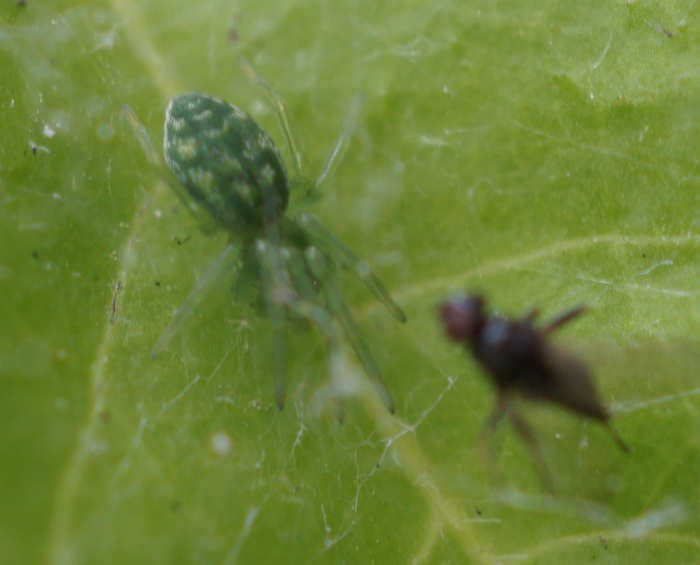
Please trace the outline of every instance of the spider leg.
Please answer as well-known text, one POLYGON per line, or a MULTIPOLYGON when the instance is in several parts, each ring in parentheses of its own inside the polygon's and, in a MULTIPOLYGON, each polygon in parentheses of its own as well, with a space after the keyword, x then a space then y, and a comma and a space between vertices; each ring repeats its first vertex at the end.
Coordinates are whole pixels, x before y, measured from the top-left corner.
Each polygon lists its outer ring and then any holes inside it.
POLYGON ((322 194, 321 187, 325 180, 332 175, 344 156, 355 128, 359 119, 364 101, 364 95, 360 94, 355 99, 345 119, 339 136, 325 161, 320 173, 310 190, 308 195, 314 200, 319 198, 322 194))
POLYGON ((123 114, 129 123, 147 158, 150 163, 157 167, 163 166, 159 156, 152 143, 145 127, 142 123, 133 109, 128 104, 123 104, 122 107, 123 114))
POLYGON ((295 175, 300 177, 305 175, 306 169, 306 159, 303 152, 293 124, 291 112, 285 99, 278 93, 258 74, 249 62, 242 55, 239 59, 239 64, 244 72, 248 77, 250 81, 263 87, 266 92, 269 99, 274 106, 287 143, 293 158, 295 175))
POLYGON ((283 256, 288 266, 288 270, 295 288, 302 298, 314 303, 318 303, 318 295, 319 293, 317 285, 314 281, 315 274, 308 267, 303 254, 296 248, 288 247, 283 249, 283 256))
POLYGON ((565 312, 551 321, 541 329, 544 334, 548 334, 573 320, 586 311, 586 306, 578 306, 565 312))
POLYGON ((348 364, 342 344, 342 335, 329 313, 320 306, 304 299, 300 299, 289 306, 290 310, 312 321, 319 329, 326 338, 329 350, 329 369, 331 377, 331 388, 335 414, 339 423, 343 423, 345 414, 344 403, 344 372, 348 364))
POLYGON ((285 311, 289 311, 314 323, 325 337, 330 351, 329 362, 335 412, 339 422, 344 420, 344 408, 342 398, 342 369, 347 366, 342 344, 342 335, 329 313, 313 301, 316 292, 307 274, 301 254, 292 249, 278 247, 258 240, 257 249, 260 262, 268 314, 272 324, 275 343, 275 386, 277 401, 281 410, 284 406, 286 397, 286 341, 284 331, 285 311), (296 283, 306 280, 297 286, 296 283))
POLYGON ((294 302, 298 298, 284 269, 279 247, 276 242, 267 243, 259 239, 255 245, 260 267, 260 274, 262 281, 262 292, 267 309, 267 313, 272 326, 275 355, 274 359, 275 373, 275 393, 278 406, 280 410, 284 408, 286 397, 286 338, 283 325, 285 321, 284 309, 294 302))
POLYGON ((195 219, 200 229, 206 234, 213 234, 217 228, 216 222, 209 213, 196 203, 191 196, 160 158, 144 126, 132 108, 125 103, 122 107, 122 111, 150 164, 156 168, 163 182, 175 193, 178 198, 187 208, 195 219))
POLYGON ((382 401, 391 413, 395 413, 395 405, 392 395, 383 379, 381 371, 362 336, 344 300, 340 289, 336 281, 332 267, 326 257, 315 246, 310 246, 305 251, 306 260, 313 274, 321 283, 326 295, 328 308, 338 319, 352 347, 363 366, 367 375, 371 378, 382 401))
MULTIPOLYGON (((281 228, 280 224, 283 218, 277 209, 273 185, 262 186, 266 241, 260 240, 256 241, 256 251, 259 261, 263 294, 267 309, 268 316, 272 324, 275 353, 275 393, 278 406, 283 409, 286 399, 286 337, 284 329, 285 317, 285 309, 294 311, 294 305, 299 301, 299 297, 288 272, 283 255, 281 228)), ((276 109, 279 120, 292 156, 296 176, 302 175, 306 168, 304 156, 292 122, 291 113, 284 98, 273 89, 253 68, 245 58, 239 57, 239 64, 250 80, 262 86, 276 109)))
MULTIPOLYGON (((268 84, 255 70, 247 59, 240 57, 239 64, 250 81, 263 87, 270 101, 274 106, 288 146, 293 158, 295 176, 303 178, 306 174, 307 168, 306 159, 294 127, 291 112, 285 99, 268 84)), ((303 199, 303 205, 307 205, 317 200, 322 194, 320 188, 327 178, 332 175, 343 157, 358 121, 364 101, 364 97, 361 93, 355 99, 345 119, 339 136, 326 159, 318 177, 309 188, 303 199)), ((297 206, 302 204, 297 202, 297 206)))
POLYGON ((392 298, 389 292, 380 280, 373 272, 369 263, 358 258, 355 253, 325 228, 321 222, 314 216, 304 212, 299 219, 299 223, 316 242, 341 264, 351 269, 366 285, 370 291, 387 309, 399 322, 403 323, 407 320, 405 314, 392 298))
POLYGON ((167 348, 172 338, 180 332, 191 315, 206 295, 217 283, 230 274, 237 265, 239 246, 231 242, 219 256, 208 268, 200 279, 183 304, 176 313, 170 324, 156 344, 151 354, 151 358, 155 358, 167 348))
POLYGON ((234 299, 236 303, 249 305, 257 311, 259 311, 255 293, 259 289, 260 271, 255 252, 254 246, 247 245, 243 247, 240 257, 241 266, 232 287, 234 299))

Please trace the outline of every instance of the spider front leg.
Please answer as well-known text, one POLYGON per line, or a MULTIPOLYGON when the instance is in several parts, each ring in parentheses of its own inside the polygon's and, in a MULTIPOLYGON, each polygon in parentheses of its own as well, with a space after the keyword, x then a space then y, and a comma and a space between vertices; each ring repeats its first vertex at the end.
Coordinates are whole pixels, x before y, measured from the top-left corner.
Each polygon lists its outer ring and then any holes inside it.
POLYGON ((285 316, 284 309, 297 298, 288 276, 283 267, 278 242, 267 243, 261 240, 257 240, 255 249, 260 267, 261 291, 273 332, 274 354, 275 392, 276 400, 280 411, 284 408, 286 400, 286 338, 284 330, 285 316))
POLYGON ((315 278, 320 282, 326 296, 328 309, 340 322, 347 338, 369 377, 373 380, 376 389, 382 401, 391 413, 395 413, 395 404, 392 395, 383 378, 381 371, 353 318, 345 302, 335 277, 334 267, 321 251, 314 246, 310 246, 305 251, 306 260, 315 278))
MULTIPOLYGON (((318 260, 313 253, 316 249, 312 247, 305 249, 303 254, 296 248, 283 248, 283 256, 286 260, 291 278, 302 299, 291 311, 316 324, 326 338, 329 354, 329 371, 331 378, 331 395, 338 421, 344 421, 344 399, 348 394, 348 384, 347 371, 350 366, 345 352, 344 337, 349 337, 352 346, 360 358, 357 341, 359 341, 378 374, 379 370, 351 317, 349 311, 341 314, 334 306, 334 298, 329 292, 340 296, 340 292, 332 279, 318 267, 318 260), (321 291, 326 297, 325 307, 319 304, 319 295, 321 291), (354 329, 354 334, 350 333, 346 317, 354 329)), ((381 397, 385 400, 388 396, 387 408, 393 413, 394 409, 393 399, 383 383, 380 374, 379 378, 387 394, 381 397)), ((364 365, 366 357, 360 357, 364 365)))
POLYGON ((286 140, 287 144, 292 155, 295 174, 297 176, 304 176, 306 169, 306 160, 294 127, 290 111, 286 100, 278 93, 264 80, 244 57, 239 57, 239 64, 241 68, 246 74, 251 82, 258 84, 264 88, 275 109, 286 140))
POLYGON ((350 269, 356 276, 360 278, 374 295, 400 323, 406 323, 406 315, 393 299, 389 292, 378 277, 374 274, 370 265, 366 261, 362 260, 350 249, 336 237, 314 216, 307 213, 302 213, 298 222, 314 241, 341 264, 350 269))
POLYGON ((286 399, 286 339, 284 328, 288 311, 310 321, 319 329, 326 339, 329 350, 329 366, 336 416, 340 423, 344 418, 344 410, 342 390, 342 369, 348 365, 343 346, 342 334, 329 313, 313 301, 317 292, 305 272, 306 268, 300 255, 297 250, 285 248, 259 240, 256 245, 256 249, 260 265, 264 296, 272 326, 275 351, 275 389, 278 406, 283 409, 286 399))

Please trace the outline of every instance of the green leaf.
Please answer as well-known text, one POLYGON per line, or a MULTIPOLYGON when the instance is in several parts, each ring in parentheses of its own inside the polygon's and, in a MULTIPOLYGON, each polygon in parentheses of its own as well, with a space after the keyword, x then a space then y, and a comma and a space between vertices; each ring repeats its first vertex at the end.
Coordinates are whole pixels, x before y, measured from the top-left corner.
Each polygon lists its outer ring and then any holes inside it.
POLYGON ((354 2, 92 2, 29 2, 0 7, 0 291, 0 500, 0 563, 467 563, 696 562, 700 557, 698 522, 700 451, 700 325, 697 144, 700 109, 698 7, 688 2, 354 2), (176 93, 204 91, 249 110, 283 147, 283 135, 264 96, 236 65, 241 53, 288 100, 313 171, 319 169, 358 93, 366 94, 363 119, 324 199, 312 209, 332 231, 372 265, 409 316, 402 327, 347 273, 343 289, 396 399, 397 415, 389 415, 355 364, 344 366, 349 392, 345 424, 338 425, 327 399, 328 358, 319 332, 291 332, 287 407, 280 413, 275 405, 270 323, 233 300, 227 284, 216 290, 163 355, 153 362, 148 354, 195 282, 226 245, 224 234, 206 237, 150 165, 120 112, 123 104, 133 106, 159 147, 166 103, 176 93), (544 492, 528 452, 506 422, 485 443, 478 438, 495 396, 475 363, 443 337, 435 305, 456 288, 483 291, 495 309, 517 316, 538 306, 546 317, 583 302, 591 309, 557 339, 591 363, 602 395, 612 406, 615 427, 635 451, 623 456, 600 426, 548 406, 522 407, 535 427, 557 489, 544 492), (489 448, 499 459, 488 465, 489 448))

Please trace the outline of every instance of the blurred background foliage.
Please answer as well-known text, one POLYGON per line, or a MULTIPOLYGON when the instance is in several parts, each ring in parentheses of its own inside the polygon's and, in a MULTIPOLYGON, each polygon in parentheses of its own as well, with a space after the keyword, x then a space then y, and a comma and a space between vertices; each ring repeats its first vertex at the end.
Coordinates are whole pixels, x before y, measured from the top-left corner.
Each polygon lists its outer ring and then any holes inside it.
MULTIPOLYGON (((700 299, 698 291, 698 125, 700 114, 700 8, 692 1, 433 1, 307 0, 48 2, 4 3, 0 14, 0 563, 467 563, 698 562, 700 299), (349 399, 346 423, 338 425, 323 401, 328 372, 324 341, 313 331, 291 336, 288 407, 280 413, 273 404, 270 323, 233 301, 226 285, 216 291, 162 357, 152 362, 148 353, 203 270, 224 246, 224 236, 205 237, 153 171, 121 115, 122 103, 133 106, 159 146, 165 105, 177 92, 196 91, 217 95, 251 112, 282 145, 274 113, 236 65, 241 53, 288 99, 313 170, 321 165, 356 94, 366 93, 363 120, 325 198, 313 211, 375 268, 410 317, 406 326, 397 325, 355 280, 344 276, 344 289, 397 399, 397 417, 391 418, 370 392, 349 399), (527 406, 556 483, 556 497, 543 492, 526 450, 505 423, 497 433, 498 469, 488 467, 476 438, 494 400, 475 363, 444 339, 436 319, 436 302, 455 289, 481 289, 498 309, 516 315, 538 305, 548 317, 576 303, 588 304, 590 312, 564 332, 561 339, 591 363, 620 432, 636 451, 628 458, 618 452, 601 427, 549 407, 527 406)), ((350 382, 358 367, 346 367, 350 382)))

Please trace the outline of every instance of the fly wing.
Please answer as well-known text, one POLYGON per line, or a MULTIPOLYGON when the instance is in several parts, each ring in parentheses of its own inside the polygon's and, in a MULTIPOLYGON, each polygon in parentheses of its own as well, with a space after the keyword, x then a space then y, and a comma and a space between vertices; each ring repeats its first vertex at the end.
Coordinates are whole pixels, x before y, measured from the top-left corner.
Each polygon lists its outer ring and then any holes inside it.
POLYGON ((548 376, 549 385, 540 391, 540 397, 568 408, 580 414, 605 422, 609 420, 610 416, 600 399, 589 369, 585 363, 565 350, 550 343, 545 339, 541 345, 541 362, 548 376))

